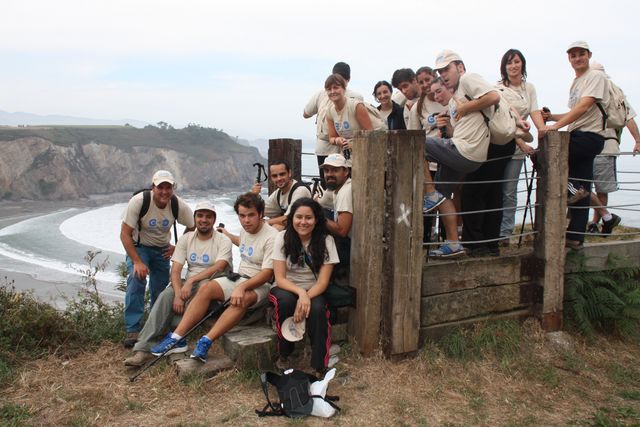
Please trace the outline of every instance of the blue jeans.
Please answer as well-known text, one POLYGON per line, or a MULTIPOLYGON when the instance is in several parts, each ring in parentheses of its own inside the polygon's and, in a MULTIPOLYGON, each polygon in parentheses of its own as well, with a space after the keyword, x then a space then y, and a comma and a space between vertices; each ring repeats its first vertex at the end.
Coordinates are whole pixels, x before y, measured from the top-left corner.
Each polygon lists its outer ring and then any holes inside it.
POLYGON ((500 230, 500 237, 506 237, 511 236, 515 227, 515 216, 517 204, 518 187, 520 174, 524 161, 524 157, 520 157, 510 159, 505 168, 503 179, 506 180, 515 180, 512 182, 504 182, 502 186, 503 196, 503 208, 504 208, 500 230))
MULTIPOLYGON (((144 313, 144 300, 147 281, 146 278, 140 279, 133 274, 133 262, 127 255, 126 260, 128 270, 127 285, 124 310, 125 328, 127 332, 139 332, 142 328, 142 321, 144 313)), ((138 245, 136 250, 142 261, 149 268, 150 303, 152 307, 157 297, 167 285, 169 281, 170 267, 169 259, 165 259, 163 255, 164 248, 153 247, 138 245)))

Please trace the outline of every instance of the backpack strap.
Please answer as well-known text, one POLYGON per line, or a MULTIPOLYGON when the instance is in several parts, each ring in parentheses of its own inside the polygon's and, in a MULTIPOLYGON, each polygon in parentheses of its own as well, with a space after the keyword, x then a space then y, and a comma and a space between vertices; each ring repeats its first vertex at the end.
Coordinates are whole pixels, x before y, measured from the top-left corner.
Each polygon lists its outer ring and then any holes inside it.
POLYGON ((256 409, 255 412, 259 417, 272 416, 284 416, 285 414, 283 408, 271 402, 268 392, 268 383, 272 383, 277 382, 280 377, 270 372, 260 374, 260 379, 263 392, 265 395, 267 403, 261 411, 256 409))
MULTIPOLYGON (((483 110, 479 110, 479 111, 483 117, 486 125, 489 126, 490 119, 486 116, 483 110)), ((465 98, 469 101, 471 101, 474 99, 470 97, 471 96, 465 94, 465 98)), ((496 111, 498 107, 499 106, 496 106, 496 111)))
POLYGON ((606 123, 608 118, 608 114, 606 112, 604 108, 600 102, 596 102, 596 105, 600 111, 602 115, 602 130, 605 130, 606 128, 606 123))
POLYGON ((138 223, 138 238, 136 244, 136 246, 140 244, 141 220, 146 215, 148 211, 150 206, 151 196, 151 190, 143 190, 143 200, 141 208, 139 213, 138 220, 137 225, 138 223))
POLYGON ((178 239, 177 232, 177 220, 179 213, 179 202, 177 197, 174 193, 171 198, 171 208, 172 214, 174 218, 174 225, 173 223, 174 233, 175 243, 177 244, 178 239))
POLYGON ((339 397, 337 396, 333 396, 325 395, 327 396, 323 397, 320 395, 310 395, 311 399, 316 398, 321 399, 328 403, 331 406, 338 411, 341 411, 341 409, 338 405, 333 402, 338 401, 339 401, 339 397))

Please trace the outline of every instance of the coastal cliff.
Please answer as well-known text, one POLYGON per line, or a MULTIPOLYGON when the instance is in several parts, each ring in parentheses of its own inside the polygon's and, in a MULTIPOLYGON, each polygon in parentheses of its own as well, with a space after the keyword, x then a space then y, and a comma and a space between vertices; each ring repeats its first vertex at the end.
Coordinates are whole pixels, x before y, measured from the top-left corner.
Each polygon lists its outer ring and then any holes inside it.
POLYGON ((154 170, 163 169, 171 171, 176 178, 180 190, 201 190, 249 187, 254 178, 255 171, 251 164, 265 161, 256 148, 237 144, 227 135, 221 131, 193 126, 183 129, 161 129, 150 126, 144 129, 128 127, 99 127, 5 128, 0 131, 0 199, 70 200, 97 194, 132 191, 149 186, 154 170))

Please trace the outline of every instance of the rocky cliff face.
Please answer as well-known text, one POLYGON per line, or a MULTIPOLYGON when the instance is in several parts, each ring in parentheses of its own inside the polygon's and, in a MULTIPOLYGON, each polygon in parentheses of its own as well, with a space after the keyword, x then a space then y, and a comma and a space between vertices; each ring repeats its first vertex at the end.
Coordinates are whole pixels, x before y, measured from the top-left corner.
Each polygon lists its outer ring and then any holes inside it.
POLYGON ((37 137, 29 137, 8 141, 2 141, 0 145, 0 198, 21 199, 68 200, 96 194, 131 191, 149 186, 154 172, 159 169, 170 170, 175 176, 180 190, 200 190, 230 188, 249 188, 255 176, 254 162, 265 162, 256 149, 230 153, 211 153, 206 158, 193 156, 167 148, 135 146, 123 148, 92 142, 64 146, 56 145, 45 139, 37 137))

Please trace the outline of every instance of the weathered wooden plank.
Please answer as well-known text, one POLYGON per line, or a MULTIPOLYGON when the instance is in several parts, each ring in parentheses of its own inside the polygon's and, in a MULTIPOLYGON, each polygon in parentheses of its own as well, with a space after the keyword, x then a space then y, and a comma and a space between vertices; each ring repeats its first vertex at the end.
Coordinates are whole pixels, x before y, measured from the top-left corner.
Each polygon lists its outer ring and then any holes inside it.
POLYGON ((348 327, 349 335, 354 338, 355 344, 364 355, 371 355, 378 348, 381 319, 381 296, 383 256, 384 194, 384 177, 387 134, 382 131, 369 132, 365 131, 358 134, 354 140, 352 153, 353 163, 352 176, 353 212, 351 259, 351 283, 357 290, 357 306, 349 315, 348 327))
MULTIPOLYGON (((630 241, 615 241, 603 243, 593 243, 585 244, 582 253, 585 257, 585 269, 588 271, 600 271, 610 269, 607 266, 607 261, 610 255, 620 258, 622 265, 635 266, 640 265, 640 240, 632 240, 630 241)), ((565 273, 575 272, 577 267, 568 263, 565 266, 565 273)))
POLYGON ((475 258, 464 258, 443 262, 430 262, 424 266, 421 292, 422 296, 434 295, 467 289, 471 289, 483 286, 510 284, 531 280, 522 267, 522 256, 517 255, 497 257, 475 258))
POLYGON ((418 332, 420 325, 420 290, 422 281, 423 239, 423 220, 422 209, 424 146, 424 133, 420 131, 398 131, 389 133, 385 189, 386 193, 386 205, 385 238, 387 251, 384 260, 384 273, 383 308, 385 313, 382 328, 386 353, 392 355, 412 352, 418 349, 418 332))
POLYGON ((508 285, 483 287, 451 293, 435 295, 422 298, 421 307, 421 326, 427 326, 441 323, 467 319, 490 314, 509 311, 530 305, 534 296, 533 287, 538 286, 533 283, 518 283, 508 285))
POLYGON ((539 278, 540 284, 544 290, 542 310, 542 327, 547 331, 554 331, 562 329, 562 312, 565 254, 565 232, 566 226, 565 215, 567 204, 568 157, 569 133, 553 131, 548 133, 540 143, 538 154, 538 168, 539 178, 537 186, 536 198, 539 203, 536 209, 536 225, 538 234, 534 244, 536 257, 540 259, 543 266, 543 270, 539 278))
POLYGON ((242 327, 238 326, 225 334, 222 338, 222 344, 226 355, 235 361, 237 367, 243 369, 261 369, 263 370, 272 368, 276 355, 276 334, 271 328, 254 326, 252 327, 242 327))
POLYGON ((511 319, 518 320, 524 320, 533 314, 531 308, 524 308, 502 313, 490 314, 460 321, 449 322, 420 328, 420 346, 424 346, 427 341, 437 341, 449 333, 455 328, 466 327, 485 321, 500 320, 507 320, 511 319))
MULTIPOLYGON (((293 178, 299 181, 301 180, 301 174, 302 170, 301 165, 301 161, 302 143, 300 139, 281 138, 279 139, 269 139, 268 164, 269 164, 274 160, 286 160, 291 166, 293 178)), ((269 179, 269 194, 275 190, 275 186, 269 179)), ((267 174, 269 174, 268 165, 265 165, 267 174)))

